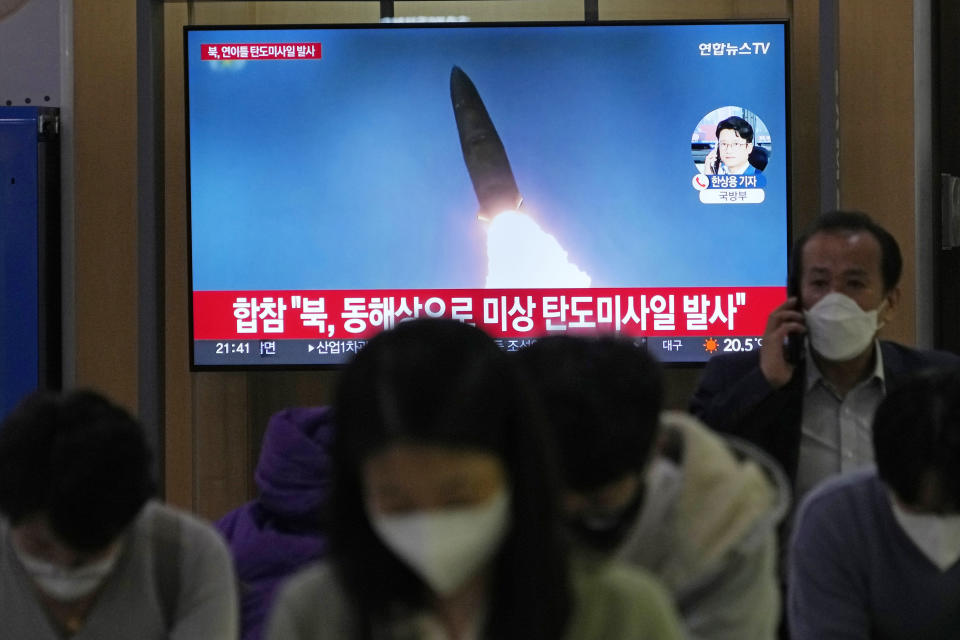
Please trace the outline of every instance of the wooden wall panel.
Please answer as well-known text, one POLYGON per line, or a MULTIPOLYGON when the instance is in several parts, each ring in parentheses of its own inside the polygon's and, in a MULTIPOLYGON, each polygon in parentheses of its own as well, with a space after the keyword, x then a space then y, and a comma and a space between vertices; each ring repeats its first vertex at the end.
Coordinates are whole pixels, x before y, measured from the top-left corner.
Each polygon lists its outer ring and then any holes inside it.
POLYGON ((893 321, 884 331, 885 336, 910 344, 915 340, 915 211, 914 160, 913 3, 896 0, 843 0, 839 5, 839 33, 840 191, 841 207, 867 211, 898 239, 904 258, 904 271, 901 281, 901 306, 893 321))
POLYGON ((326 2, 317 2, 272 1, 268 2, 254 2, 257 24, 286 24, 309 23, 327 24, 340 23, 374 23, 379 21, 379 2, 352 2, 348 1, 326 2))
POLYGON ((276 412, 286 407, 327 405, 332 402, 338 374, 334 371, 313 371, 287 372, 259 372, 250 374, 248 379, 250 392, 249 397, 250 401, 249 412, 251 421, 250 428, 250 466, 249 473, 252 474, 258 459, 263 436, 269 418, 276 412))
POLYGON ((252 445, 250 435, 251 423, 248 375, 243 373, 194 373, 193 389, 194 393, 193 408, 194 452, 193 460, 194 496, 194 510, 206 517, 215 519, 246 501, 251 494, 252 445))
POLYGON ((186 2, 189 11, 187 19, 188 24, 198 25, 211 24, 256 24, 256 2, 228 1, 215 2, 186 2))
POLYGON ((136 87, 135 3, 90 0, 74 6, 75 242, 76 385, 99 389, 135 412, 137 405, 137 354, 136 87))
POLYGON ((165 326, 166 356, 165 491, 168 501, 213 519, 247 500, 254 492, 252 477, 266 421, 271 414, 287 406, 328 403, 335 375, 328 372, 210 373, 190 374, 189 365, 188 289, 189 285, 186 210, 186 159, 182 29, 185 24, 242 24, 312 22, 322 23, 376 21, 379 15, 379 4, 368 2, 317 3, 277 2, 199 2, 165 4, 165 241, 165 326))
POLYGON ((313 23, 322 24, 374 22, 379 21, 379 3, 366 1, 297 2, 293 1, 259 2, 228 1, 213 1, 209 2, 189 2, 189 14, 187 18, 191 24, 202 25, 235 24, 298 24, 313 23))
POLYGON ((666 2, 659 0, 599 0, 599 16, 601 20, 687 20, 710 19, 784 19, 790 16, 791 3, 787 0, 673 0, 666 2))
POLYGON ((465 0, 446 2, 424 1, 420 2, 399 0, 395 4, 395 13, 396 17, 407 16, 466 16, 476 22, 524 21, 550 20, 565 21, 582 21, 584 17, 584 0, 553 0, 547 1, 503 0, 487 0, 480 2, 465 0))
POLYGON ((792 3, 794 7, 790 33, 791 44, 790 89, 791 112, 790 119, 792 150, 791 158, 792 196, 791 207, 793 238, 821 212, 820 195, 820 126, 832 126, 832 123, 821 123, 819 116, 820 86, 820 47, 819 2, 801 1, 792 3))
POLYGON ((164 270, 165 304, 164 312, 165 366, 165 470, 165 496, 167 501, 186 509, 194 509, 194 434, 192 409, 194 392, 189 367, 188 285, 187 257, 185 115, 182 50, 182 28, 188 17, 188 6, 182 3, 166 3, 164 7, 164 101, 164 134, 165 156, 164 179, 164 233, 165 237, 164 270))

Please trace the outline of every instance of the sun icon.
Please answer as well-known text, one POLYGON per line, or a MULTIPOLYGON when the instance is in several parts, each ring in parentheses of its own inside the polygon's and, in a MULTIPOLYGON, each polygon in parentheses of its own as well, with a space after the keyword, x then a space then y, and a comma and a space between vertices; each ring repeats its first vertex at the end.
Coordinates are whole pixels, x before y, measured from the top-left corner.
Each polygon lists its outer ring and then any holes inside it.
POLYGON ((719 342, 715 339, 711 337, 705 340, 704 345, 706 352, 713 354, 718 350, 719 346, 719 342))

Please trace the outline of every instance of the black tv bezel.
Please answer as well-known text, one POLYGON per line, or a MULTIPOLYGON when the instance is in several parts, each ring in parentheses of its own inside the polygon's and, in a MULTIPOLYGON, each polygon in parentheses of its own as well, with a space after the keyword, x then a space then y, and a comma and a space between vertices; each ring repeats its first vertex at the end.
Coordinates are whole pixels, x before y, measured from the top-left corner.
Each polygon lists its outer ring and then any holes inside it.
MULTIPOLYGON (((186 212, 187 234, 187 280, 189 372, 329 371, 342 369, 347 363, 290 364, 284 363, 255 365, 251 364, 197 364, 195 360, 193 290, 193 247, 190 124, 189 61, 188 38, 190 32, 246 30, 251 31, 385 29, 455 29, 525 27, 539 28, 553 27, 601 28, 615 26, 673 26, 778 25, 783 27, 784 47, 784 106, 786 137, 789 142, 788 151, 784 153, 786 180, 786 222, 787 260, 784 271, 785 286, 789 274, 790 252, 793 241, 793 183, 791 150, 793 146, 792 127, 790 19, 701 19, 695 20, 529 21, 479 22, 393 22, 349 23, 184 25, 183 30, 183 56, 186 212)), ((702 369, 708 360, 698 361, 662 361, 661 365, 668 369, 702 369)))

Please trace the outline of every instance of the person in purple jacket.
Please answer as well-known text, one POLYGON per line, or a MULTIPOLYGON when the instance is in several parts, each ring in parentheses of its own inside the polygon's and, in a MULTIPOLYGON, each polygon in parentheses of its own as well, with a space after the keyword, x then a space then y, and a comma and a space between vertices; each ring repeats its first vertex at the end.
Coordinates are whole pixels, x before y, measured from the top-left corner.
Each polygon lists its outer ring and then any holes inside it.
POLYGON ((328 449, 333 437, 333 427, 329 407, 286 408, 271 416, 264 437, 261 453, 255 473, 255 481, 260 492, 258 498, 229 513, 215 524, 228 541, 241 585, 242 640, 258 640, 277 589, 284 579, 308 563, 325 555, 328 546, 321 520, 329 489, 330 475, 328 449))

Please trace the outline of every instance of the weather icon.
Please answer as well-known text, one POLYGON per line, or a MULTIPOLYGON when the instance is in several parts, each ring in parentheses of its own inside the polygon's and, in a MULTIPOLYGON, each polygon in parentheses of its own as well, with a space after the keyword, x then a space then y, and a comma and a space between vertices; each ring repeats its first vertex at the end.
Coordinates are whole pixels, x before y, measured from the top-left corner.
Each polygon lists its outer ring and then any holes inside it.
POLYGON ((718 351, 719 347, 719 342, 715 338, 709 337, 704 342, 704 347, 705 351, 711 355, 718 351))

